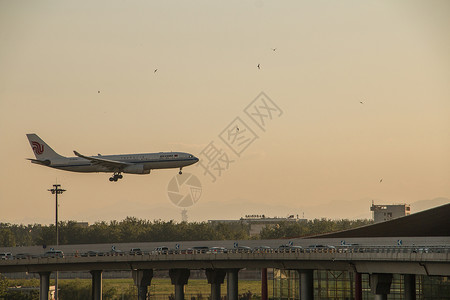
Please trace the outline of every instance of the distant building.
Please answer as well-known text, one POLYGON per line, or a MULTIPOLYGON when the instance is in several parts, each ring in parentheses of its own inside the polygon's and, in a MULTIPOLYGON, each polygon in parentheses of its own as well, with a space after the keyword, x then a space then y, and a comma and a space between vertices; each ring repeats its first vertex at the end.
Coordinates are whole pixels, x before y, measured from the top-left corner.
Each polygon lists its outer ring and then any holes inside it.
POLYGON ((391 220, 396 218, 405 216, 410 215, 410 205, 408 204, 385 205, 375 205, 372 201, 372 205, 370 209, 373 213, 373 219, 375 223, 377 223, 391 220))
POLYGON ((269 225, 275 226, 282 222, 306 222, 308 219, 300 219, 298 215, 291 215, 287 217, 267 217, 264 215, 246 215, 238 220, 208 220, 209 224, 230 223, 235 223, 248 224, 250 228, 250 233, 249 231, 250 236, 254 236, 259 235, 263 228, 269 225))
POLYGON ((89 227, 89 223, 87 222, 76 222, 76 225, 82 227, 86 228, 89 227))

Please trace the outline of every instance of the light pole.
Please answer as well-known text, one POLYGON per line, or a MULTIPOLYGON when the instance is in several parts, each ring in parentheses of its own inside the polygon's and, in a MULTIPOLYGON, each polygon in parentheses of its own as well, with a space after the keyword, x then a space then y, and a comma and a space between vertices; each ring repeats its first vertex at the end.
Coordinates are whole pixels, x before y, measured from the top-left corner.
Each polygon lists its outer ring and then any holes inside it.
MULTIPOLYGON (((59 184, 54 184, 53 187, 55 188, 47 190, 49 191, 53 194, 55 194, 56 210, 55 216, 56 220, 55 219, 56 235, 56 246, 60 245, 59 244, 59 240, 58 223, 58 194, 61 194, 66 191, 65 189, 61 189, 59 184)), ((55 300, 58 300, 58 271, 56 271, 55 274, 55 300)))

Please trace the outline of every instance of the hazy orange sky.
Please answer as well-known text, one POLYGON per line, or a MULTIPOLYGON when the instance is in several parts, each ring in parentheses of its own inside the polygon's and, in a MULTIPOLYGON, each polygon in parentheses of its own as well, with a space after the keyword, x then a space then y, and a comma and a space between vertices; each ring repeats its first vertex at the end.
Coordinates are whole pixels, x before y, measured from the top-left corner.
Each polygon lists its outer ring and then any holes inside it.
POLYGON ((35 158, 24 134, 37 133, 60 154, 73 157, 73 149, 87 155, 171 151, 182 151, 198 155, 212 141, 235 161, 213 182, 195 165, 184 170, 199 177, 203 188, 200 201, 188 209, 189 221, 238 218, 246 214, 264 214, 269 216, 305 213, 305 218, 324 217, 334 218, 359 216, 354 203, 364 203, 364 212, 369 216, 370 200, 379 203, 406 203, 450 196, 450 1, 266 1, 260 0, 242 1, 109 1, 0 1, 0 166, 0 222, 21 223, 51 223, 54 219, 54 198, 47 190, 57 181, 68 191, 60 198, 60 220, 94 221, 120 219, 130 216, 148 219, 181 220, 181 209, 174 206, 167 197, 167 185, 178 170, 157 170, 148 175, 126 175, 117 183, 108 182, 109 174, 86 174, 65 172, 32 164, 24 158, 35 158), (259 137, 238 156, 218 137, 237 116, 259 137), (263 91, 283 111, 267 123, 264 132, 243 111, 263 91), (347 205, 344 212, 307 213, 311 207, 331 204, 347 205))

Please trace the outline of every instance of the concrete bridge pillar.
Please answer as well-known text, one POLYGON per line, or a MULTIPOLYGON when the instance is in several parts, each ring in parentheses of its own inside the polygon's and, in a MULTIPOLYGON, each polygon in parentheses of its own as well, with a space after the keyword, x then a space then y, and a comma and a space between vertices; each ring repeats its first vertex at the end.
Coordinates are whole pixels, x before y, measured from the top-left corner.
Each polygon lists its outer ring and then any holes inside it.
POLYGON ((355 279, 355 300, 362 300, 362 274, 357 272, 354 273, 355 279))
POLYGON ((313 281, 314 277, 313 276, 313 271, 315 270, 306 269, 308 270, 297 270, 297 271, 299 275, 300 285, 300 299, 303 300, 313 300, 314 298, 314 285, 313 281))
POLYGON ((50 276, 51 272, 39 272, 40 280, 40 288, 39 299, 42 300, 48 300, 49 298, 49 294, 50 276))
POLYGON ((227 300, 238 300, 238 275, 239 269, 228 269, 227 272, 227 300))
POLYGON ((221 298, 221 284, 223 284, 226 273, 225 270, 221 269, 206 269, 206 276, 209 284, 211 284, 211 300, 220 300, 221 298))
POLYGON ((404 277, 404 299, 407 300, 416 300, 416 278, 415 274, 405 274, 404 277))
POLYGON ((146 300, 149 298, 147 297, 148 291, 148 286, 150 286, 153 275, 153 270, 151 269, 148 269, 144 270, 132 270, 132 275, 134 282, 137 287, 138 291, 138 300, 146 300))
POLYGON ((371 274, 370 277, 370 287, 372 292, 375 296, 374 299, 377 300, 387 300, 387 296, 390 292, 390 286, 392 282, 392 279, 393 275, 391 274, 383 274, 379 273, 381 274, 371 274))
POLYGON ((267 268, 262 268, 261 271, 261 300, 268 300, 268 277, 267 268))
POLYGON ((92 290, 91 292, 92 296, 92 300, 101 300, 102 298, 102 270, 91 270, 90 272, 92 276, 92 290))
POLYGON ((188 279, 190 275, 190 270, 188 269, 170 269, 169 271, 169 275, 171 279, 171 283, 175 286, 175 300, 184 300, 184 285, 188 283, 188 279))

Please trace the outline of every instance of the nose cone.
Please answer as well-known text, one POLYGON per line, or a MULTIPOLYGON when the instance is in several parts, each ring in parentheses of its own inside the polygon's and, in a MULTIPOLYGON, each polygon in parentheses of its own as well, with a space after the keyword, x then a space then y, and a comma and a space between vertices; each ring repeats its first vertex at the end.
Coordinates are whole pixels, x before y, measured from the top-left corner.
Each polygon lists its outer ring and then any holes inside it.
POLYGON ((194 156, 194 160, 196 164, 199 160, 200 159, 194 156))

